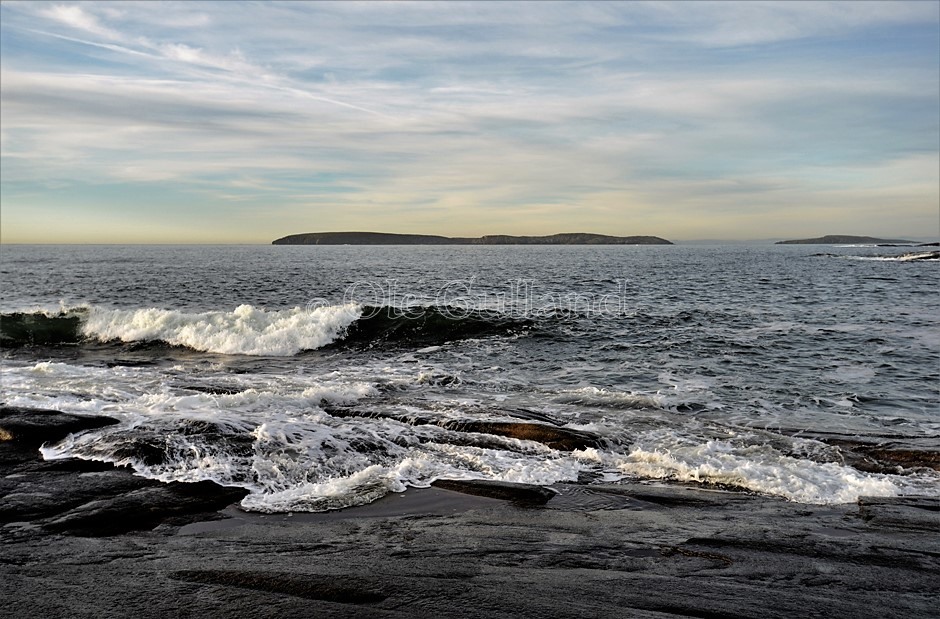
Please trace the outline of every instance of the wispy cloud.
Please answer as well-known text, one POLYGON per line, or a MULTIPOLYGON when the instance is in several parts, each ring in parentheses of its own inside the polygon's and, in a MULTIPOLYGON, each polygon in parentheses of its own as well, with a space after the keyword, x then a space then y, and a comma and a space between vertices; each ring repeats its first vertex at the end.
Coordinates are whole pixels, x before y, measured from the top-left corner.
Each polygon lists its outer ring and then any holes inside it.
POLYGON ((871 204, 874 194, 899 206, 894 233, 915 230, 940 207, 932 187, 940 128, 940 68, 936 57, 940 4, 919 2, 723 3, 304 3, 3 3, 2 130, 4 240, 24 237, 10 212, 63 206, 63 194, 91 216, 99 204, 136 196, 128 218, 137 222, 166 215, 147 209, 163 200, 181 200, 208 214, 227 209, 259 242, 281 232, 315 228, 381 228, 445 233, 548 232, 576 228, 665 235, 715 236, 700 230, 720 228, 735 236, 768 236, 761 225, 775 227, 792 212, 808 228, 802 209, 817 203, 821 212, 850 216, 852 204, 871 204), (259 227, 250 212, 263 207, 272 215, 259 227))
POLYGON ((102 25, 98 18, 93 14, 86 11, 81 5, 75 4, 67 5, 57 4, 50 7, 44 7, 40 9, 39 14, 68 27, 91 35, 113 40, 122 40, 121 35, 115 31, 102 25))

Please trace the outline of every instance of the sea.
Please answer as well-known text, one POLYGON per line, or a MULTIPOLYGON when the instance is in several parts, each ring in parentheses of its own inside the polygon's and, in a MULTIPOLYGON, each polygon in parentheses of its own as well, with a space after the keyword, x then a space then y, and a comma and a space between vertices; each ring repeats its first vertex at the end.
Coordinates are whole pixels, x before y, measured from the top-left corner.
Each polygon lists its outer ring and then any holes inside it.
POLYGON ((131 467, 136 474, 165 482, 207 480, 248 489, 242 508, 262 512, 324 511, 359 505, 440 479, 480 479, 557 486, 630 483, 670 484, 771 496, 803 504, 853 503, 861 496, 940 495, 940 415, 940 260, 910 260, 911 248, 760 244, 727 245, 569 246, 87 246, 5 245, 0 248, 0 404, 116 418, 118 424, 69 436, 40 450, 45 459, 78 458, 131 467), (530 424, 590 438, 575 445, 527 438, 509 430, 530 424))

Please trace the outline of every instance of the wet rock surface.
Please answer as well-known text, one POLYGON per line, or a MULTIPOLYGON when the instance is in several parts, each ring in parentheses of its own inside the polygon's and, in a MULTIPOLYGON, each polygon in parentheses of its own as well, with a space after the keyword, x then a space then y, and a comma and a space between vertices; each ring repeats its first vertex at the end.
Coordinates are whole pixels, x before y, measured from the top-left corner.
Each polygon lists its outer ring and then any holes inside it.
POLYGON ((869 473, 892 474, 909 474, 924 470, 940 471, 940 437, 930 437, 885 436, 879 437, 871 436, 861 439, 856 436, 837 433, 811 432, 793 429, 781 429, 782 433, 813 439, 835 448, 837 456, 833 461, 869 473))
POLYGON ((86 430, 117 424, 118 420, 109 417, 97 416, 82 416, 50 410, 2 406, 0 410, 0 441, 16 443, 17 447, 30 446, 38 446, 45 442, 54 442, 60 440, 70 434, 86 430))
POLYGON ((233 506, 245 491, 208 484, 161 484, 103 464, 71 461, 43 462, 35 448, 7 439, 0 443, 0 590, 9 616, 127 617, 310 616, 349 617, 905 617, 935 617, 940 588, 940 501, 916 497, 866 498, 855 504, 832 506, 801 505, 754 495, 689 487, 636 484, 598 485, 559 484, 550 489, 459 481, 461 493, 440 486, 394 494, 361 508, 318 514, 248 514, 233 506), (529 491, 550 498, 543 506, 521 505, 515 500, 529 491), (484 496, 465 495, 468 488, 482 488, 484 496))
POLYGON ((543 505, 555 496, 556 492, 549 488, 536 485, 484 480, 437 480, 432 483, 433 487, 445 489, 472 495, 507 500, 520 505, 543 505))
MULTIPOLYGON (((510 422, 467 419, 463 420, 449 419, 438 419, 416 415, 396 414, 372 411, 361 411, 349 408, 327 407, 327 412, 337 418, 360 417, 382 418, 391 419, 412 425, 436 425, 456 432, 485 434, 538 442, 561 451, 570 451, 599 446, 603 441, 598 435, 584 431, 550 425, 551 419, 538 419, 534 422, 528 420, 524 422, 510 422)), ((512 414, 520 411, 502 411, 512 414)))
POLYGON ((212 517, 216 511, 244 497, 247 491, 235 488, 225 488, 211 482, 165 484, 133 475, 130 470, 105 463, 79 460, 42 460, 39 448, 42 444, 56 442, 71 434, 115 424, 117 420, 107 417, 74 415, 45 410, 8 407, 0 407, 0 501, 0 541, 20 530, 68 533, 72 535, 102 536, 119 534, 137 530, 148 530, 165 523, 183 524, 212 517))

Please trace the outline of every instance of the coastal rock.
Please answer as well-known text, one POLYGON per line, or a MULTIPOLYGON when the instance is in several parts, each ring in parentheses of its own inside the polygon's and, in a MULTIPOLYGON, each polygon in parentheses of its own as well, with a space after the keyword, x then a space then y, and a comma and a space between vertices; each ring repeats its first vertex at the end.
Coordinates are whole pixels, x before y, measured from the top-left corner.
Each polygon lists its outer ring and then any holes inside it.
POLYGON ((432 481, 432 487, 459 492, 471 495, 506 500, 519 504, 528 505, 544 505, 558 493, 546 487, 530 484, 515 483, 487 480, 441 480, 432 481))
POLYGON ((916 529, 940 531, 940 501, 931 497, 860 497, 858 501, 859 517, 867 523, 887 528, 916 529))
POLYGON ((9 468, 0 467, 0 524, 30 521, 43 530, 64 534, 86 536, 109 536, 137 530, 150 530, 162 524, 180 525, 196 520, 211 519, 216 511, 242 499, 248 493, 244 489, 223 487, 209 481, 190 483, 165 483, 133 475, 130 470, 99 463, 98 470, 69 470, 65 467, 50 467, 36 456, 34 466, 19 465, 11 475, 9 468))
POLYGON ((876 473, 897 474, 906 470, 929 469, 940 471, 940 451, 933 449, 916 449, 899 447, 890 443, 878 443, 868 442, 842 437, 818 437, 819 440, 839 449, 846 465, 865 472, 876 473))
POLYGON ((600 446, 603 440, 600 436, 589 432, 540 423, 492 421, 468 419, 457 420, 453 419, 436 419, 428 415, 402 414, 374 411, 363 411, 349 408, 335 407, 326 407, 326 411, 332 416, 341 418, 360 417, 391 419, 412 425, 435 425, 450 430, 467 433, 478 433, 538 442, 560 451, 571 451, 600 446))
POLYGON ((559 451, 570 451, 599 446, 602 439, 597 435, 588 432, 534 423, 485 421, 481 420, 448 420, 438 424, 445 428, 465 432, 473 432, 539 442, 559 451))
MULTIPOLYGON (((11 475, 0 479, 0 522, 37 521, 56 518, 87 503, 104 500, 157 485, 154 481, 133 475, 128 469, 117 469, 102 462, 100 470, 67 470, 49 467, 35 454, 32 466, 21 466, 11 475)), ((58 465, 64 461, 55 461, 58 465)))
POLYGON ((44 443, 58 441, 70 434, 86 430, 117 424, 118 420, 110 417, 77 415, 51 410, 2 406, 0 410, 0 441, 13 441, 22 445, 38 446, 44 443))
POLYGON ((181 523, 196 519, 204 520, 217 510, 243 498, 248 493, 244 489, 223 487, 210 481, 166 484, 134 475, 127 468, 117 468, 108 463, 77 460, 43 460, 37 448, 43 443, 59 441, 69 434, 116 424, 118 420, 108 417, 75 415, 52 410, 0 406, 0 524, 30 521, 46 530, 69 534, 90 536, 113 535, 135 530, 147 530, 168 522, 181 523))
POLYGON ((383 601, 387 596, 378 592, 368 590, 367 582, 355 579, 348 579, 343 582, 337 582, 332 578, 306 574, 304 575, 288 572, 271 572, 255 570, 181 570, 170 573, 170 577, 183 582, 241 588, 276 594, 289 595, 309 599, 345 604, 371 604, 383 601))
POLYGON ((472 498, 435 489, 414 490, 382 500, 400 506, 395 514, 377 515, 369 506, 326 514, 264 516, 244 513, 187 534, 173 534, 173 527, 94 538, 52 534, 27 522, 7 524, 0 567, 0 591, 8 609, 29 609, 34 616, 104 617, 233 616, 326 616, 342 618, 441 617, 490 619, 588 617, 726 617, 772 619, 806 615, 808 607, 819 617, 926 617, 935 614, 940 553, 935 509, 922 499, 863 499, 858 505, 816 506, 732 493, 640 484, 593 485, 592 493, 616 497, 608 507, 584 510, 562 502, 570 486, 562 484, 559 498, 538 510, 506 502, 472 498), (451 495, 451 509, 423 513, 423 498, 451 495), (625 509, 612 508, 628 498, 625 509))
POLYGON ((169 483, 151 482, 140 488, 87 502, 43 523, 46 530, 83 536, 110 536, 138 530, 150 530, 163 523, 170 523, 177 526, 196 520, 204 520, 203 515, 215 512, 243 498, 248 493, 244 489, 223 487, 209 481, 191 483, 169 483))

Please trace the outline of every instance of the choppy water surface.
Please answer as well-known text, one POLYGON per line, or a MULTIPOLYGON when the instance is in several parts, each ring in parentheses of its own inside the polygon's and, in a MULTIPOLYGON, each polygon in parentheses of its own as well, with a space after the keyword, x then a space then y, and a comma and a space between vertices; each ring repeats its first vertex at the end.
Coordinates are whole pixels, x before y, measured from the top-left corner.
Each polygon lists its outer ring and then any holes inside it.
POLYGON ((902 248, 828 248, 754 245, 733 247, 687 246, 230 247, 4 246, 0 255, 3 404, 114 416, 123 422, 44 447, 45 458, 80 457, 128 464, 141 474, 163 480, 211 480, 252 490, 242 506, 261 511, 319 510, 354 505, 439 478, 484 478, 545 484, 646 479, 709 484, 815 503, 851 502, 861 495, 940 494, 940 474, 920 461, 892 467, 859 466, 845 453, 846 440, 927 454, 940 450, 940 262, 883 259, 902 248), (597 442, 570 451, 487 431, 487 421, 536 423, 595 434, 597 442))

